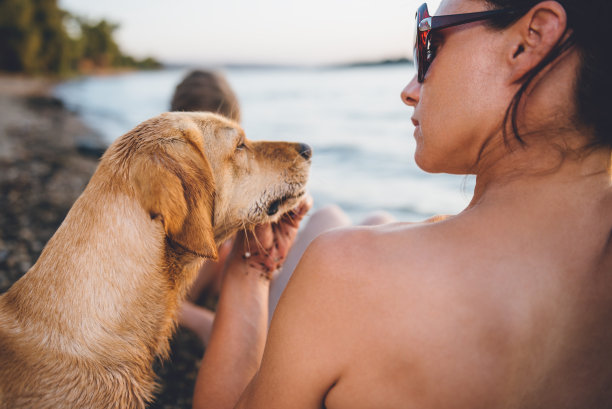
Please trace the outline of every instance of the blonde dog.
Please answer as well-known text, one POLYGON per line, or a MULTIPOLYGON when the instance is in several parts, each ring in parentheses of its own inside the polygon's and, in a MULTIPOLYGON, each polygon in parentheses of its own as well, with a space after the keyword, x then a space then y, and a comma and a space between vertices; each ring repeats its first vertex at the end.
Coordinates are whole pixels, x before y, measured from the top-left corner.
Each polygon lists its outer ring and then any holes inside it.
POLYGON ((143 408, 151 399, 155 390, 154 374, 151 367, 156 357, 167 357, 169 338, 173 331, 178 308, 203 259, 217 257, 217 245, 239 229, 275 220, 296 205, 304 193, 312 153, 307 145, 282 142, 253 142, 246 139, 242 130, 235 122, 212 113, 167 113, 143 123, 111 145, 101 160, 99 167, 34 266, 0 298, 0 408, 143 408))

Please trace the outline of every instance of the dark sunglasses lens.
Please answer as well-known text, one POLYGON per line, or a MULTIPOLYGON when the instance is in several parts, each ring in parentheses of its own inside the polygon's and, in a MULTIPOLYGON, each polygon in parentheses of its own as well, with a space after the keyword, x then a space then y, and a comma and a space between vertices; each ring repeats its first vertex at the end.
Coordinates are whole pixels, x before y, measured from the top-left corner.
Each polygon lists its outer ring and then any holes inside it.
POLYGON ((423 4, 418 10, 416 14, 416 26, 414 54, 414 64, 417 71, 417 78, 419 82, 423 82, 427 67, 427 58, 426 51, 428 32, 419 31, 419 25, 423 19, 429 17, 429 15, 426 4, 423 4))

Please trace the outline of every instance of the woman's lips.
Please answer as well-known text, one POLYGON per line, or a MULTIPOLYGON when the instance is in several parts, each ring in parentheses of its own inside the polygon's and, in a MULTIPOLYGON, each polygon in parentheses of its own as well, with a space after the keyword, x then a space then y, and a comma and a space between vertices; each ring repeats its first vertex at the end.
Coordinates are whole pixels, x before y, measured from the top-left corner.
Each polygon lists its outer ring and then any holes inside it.
POLYGON ((420 128, 418 120, 414 119, 416 118, 411 118, 413 124, 415 128, 415 129, 413 134, 416 139, 418 135, 419 137, 420 135, 420 128))

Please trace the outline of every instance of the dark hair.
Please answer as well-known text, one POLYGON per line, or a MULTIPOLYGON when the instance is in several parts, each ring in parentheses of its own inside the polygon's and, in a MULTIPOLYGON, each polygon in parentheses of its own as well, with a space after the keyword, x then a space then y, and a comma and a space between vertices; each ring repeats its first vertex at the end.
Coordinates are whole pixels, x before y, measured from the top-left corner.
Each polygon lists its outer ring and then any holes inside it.
MULTIPOLYGON (((594 138, 588 147, 612 147, 612 107, 609 101, 612 96, 612 49, 610 45, 612 40, 612 2, 605 0, 557 0, 565 9, 567 16, 567 26, 565 34, 545 58, 523 77, 523 83, 515 95, 506 113, 505 124, 511 117, 513 133, 524 144, 518 132, 517 117, 518 106, 528 87, 539 73, 567 51, 575 47, 581 55, 581 62, 575 84, 575 101, 577 120, 593 131, 594 138)), ((500 29, 509 26, 543 0, 484 0, 495 9, 511 8, 516 9, 519 13, 490 20, 490 26, 500 29)))
POLYGON ((195 70, 189 73, 176 88, 171 104, 171 111, 205 111, 216 112, 238 122, 240 121, 240 108, 237 97, 222 74, 215 72, 195 70))

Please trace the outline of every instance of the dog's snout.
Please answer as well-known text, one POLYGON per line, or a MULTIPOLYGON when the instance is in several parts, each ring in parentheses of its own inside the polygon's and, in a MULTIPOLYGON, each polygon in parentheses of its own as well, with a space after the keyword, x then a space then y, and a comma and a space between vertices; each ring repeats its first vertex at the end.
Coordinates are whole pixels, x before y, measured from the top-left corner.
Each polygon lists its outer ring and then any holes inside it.
POLYGON ((312 154, 312 150, 310 146, 306 144, 302 143, 299 143, 297 149, 299 153, 303 158, 307 160, 311 158, 312 154))

